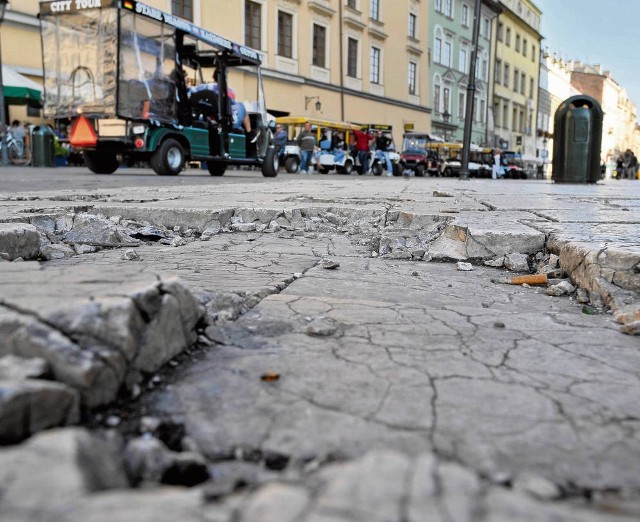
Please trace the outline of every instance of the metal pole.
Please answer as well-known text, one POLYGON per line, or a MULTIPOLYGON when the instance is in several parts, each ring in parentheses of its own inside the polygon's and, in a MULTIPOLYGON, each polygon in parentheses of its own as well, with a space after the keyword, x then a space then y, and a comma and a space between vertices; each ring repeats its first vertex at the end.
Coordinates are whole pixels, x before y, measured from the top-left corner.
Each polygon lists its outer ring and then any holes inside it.
MULTIPOLYGON (((1 37, 0 38, 0 131, 2 134, 2 143, 1 162, 2 166, 8 166, 7 134, 6 115, 5 109, 4 86, 2 74, 2 60, 1 37)), ((0 19, 0 28, 2 24, 2 19, 0 19)))
POLYGON ((344 36, 343 31, 343 4, 342 0, 339 0, 339 54, 340 64, 339 68, 340 80, 340 115, 341 121, 345 121, 344 87, 344 77, 343 50, 343 40, 344 36))
POLYGON ((477 55, 477 51, 479 36, 481 8, 482 0, 476 0, 475 5, 475 16, 474 20, 471 59, 469 70, 469 78, 468 82, 464 132, 463 138, 462 161, 460 176, 461 179, 469 179, 469 171, 468 167, 470 146, 473 121, 474 97, 476 89, 475 78, 477 55))

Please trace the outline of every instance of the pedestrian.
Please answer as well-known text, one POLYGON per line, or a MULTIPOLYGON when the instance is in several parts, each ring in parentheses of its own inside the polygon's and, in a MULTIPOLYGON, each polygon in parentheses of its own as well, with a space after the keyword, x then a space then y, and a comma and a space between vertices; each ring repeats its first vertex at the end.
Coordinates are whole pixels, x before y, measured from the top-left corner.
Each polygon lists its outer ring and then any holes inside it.
POLYGON ((618 180, 622 179, 624 175, 624 160, 622 155, 619 155, 617 159, 616 164, 616 168, 614 177, 618 180))
POLYGON ((498 178, 500 174, 501 160, 501 155, 499 149, 494 149, 492 172, 492 179, 496 179, 498 178))
POLYGON ((628 175, 629 179, 635 179, 637 178, 638 166, 638 160, 634 153, 630 151, 630 156, 628 170, 628 175))
POLYGON ((391 140, 383 134, 383 132, 379 130, 376 137, 375 142, 375 146, 376 154, 381 162, 384 162, 387 172, 387 176, 393 176, 393 169, 388 150, 391 140))
POLYGON ((275 150, 281 164, 284 160, 285 148, 287 140, 287 133, 281 124, 276 124, 276 130, 274 136, 274 144, 275 150))
POLYGON ((310 122, 305 122, 302 130, 296 140, 300 150, 300 169, 302 174, 308 174, 311 159, 315 149, 316 143, 316 137, 312 131, 310 122))
POLYGON ((354 130, 355 144, 355 150, 362 170, 361 174, 364 175, 368 174, 369 170, 370 156, 370 146, 374 138, 371 134, 358 130, 354 130))
POLYGON ((25 153, 25 139, 26 133, 25 129, 21 124, 19 120, 14 120, 11 124, 10 131, 15 139, 19 147, 20 157, 24 157, 25 153))

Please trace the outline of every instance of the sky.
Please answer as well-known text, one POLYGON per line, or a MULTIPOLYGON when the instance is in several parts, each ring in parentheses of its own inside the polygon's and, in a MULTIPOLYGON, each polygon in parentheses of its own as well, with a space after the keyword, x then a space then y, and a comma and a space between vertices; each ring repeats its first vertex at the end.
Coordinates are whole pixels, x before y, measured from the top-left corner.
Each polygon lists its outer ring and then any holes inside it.
POLYGON ((551 53, 556 52, 563 58, 569 60, 578 60, 591 64, 601 64, 604 70, 610 71, 613 79, 626 90, 630 99, 640 111, 640 26, 640 0, 533 0, 534 4, 542 11, 541 32, 543 37, 542 48, 548 47, 551 53))

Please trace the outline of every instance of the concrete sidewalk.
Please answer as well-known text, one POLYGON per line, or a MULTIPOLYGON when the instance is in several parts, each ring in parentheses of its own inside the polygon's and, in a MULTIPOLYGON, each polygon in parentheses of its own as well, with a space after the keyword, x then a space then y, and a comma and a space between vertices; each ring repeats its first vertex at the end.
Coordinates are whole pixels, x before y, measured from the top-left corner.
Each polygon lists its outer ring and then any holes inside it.
MULTIPOLYGON (((122 459, 122 441, 108 447, 129 471, 101 469, 91 457, 70 474, 79 478, 59 484, 42 478, 43 498, 24 501, 29 466, 24 467, 25 484, 0 471, 0 513, 22 520, 79 520, 108 508, 110 520, 126 520, 135 504, 160 521, 169 504, 183 520, 607 520, 609 506, 629 521, 638 517, 640 444, 637 428, 638 336, 640 318, 640 183, 615 180, 596 185, 556 185, 546 182, 280 175, 275 181, 258 179, 217 185, 23 193, 0 198, 0 250, 7 259, 41 260, 0 264, 0 356, 0 364, 2 440, 13 444, 44 429, 74 424, 96 406, 113 404, 120 392, 136 404, 99 417, 112 427, 124 420, 130 437, 145 414, 183 425, 190 442, 185 444, 204 459, 211 480, 183 494, 160 487, 142 494, 122 488, 132 480, 131 460, 122 459), (556 280, 564 271, 581 291, 562 297, 547 296, 547 287, 531 288, 494 283, 518 271, 546 270, 556 280), (456 261, 472 262, 474 271, 457 271, 456 261), (98 473, 101 488, 79 477, 98 473), (53 500, 78 497, 70 507, 53 500), (237 482, 252 485, 250 491, 236 491, 237 482), (203 351, 184 359, 196 344, 203 351)), ((38 435, 0 451, 0 470, 18 462, 33 462, 62 440, 70 453, 52 457, 51 466, 70 469, 69 456, 99 436, 63 428, 38 435)), ((165 458, 175 466, 182 452, 165 458)))

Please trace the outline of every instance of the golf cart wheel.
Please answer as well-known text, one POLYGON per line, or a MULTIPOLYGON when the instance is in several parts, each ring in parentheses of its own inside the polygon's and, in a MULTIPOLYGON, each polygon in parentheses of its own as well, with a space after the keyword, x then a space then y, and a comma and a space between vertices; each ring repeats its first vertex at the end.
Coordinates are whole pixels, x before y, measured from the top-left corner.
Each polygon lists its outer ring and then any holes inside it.
POLYGON ((397 176, 402 176, 403 171, 403 167, 399 163, 395 163, 394 165, 393 163, 393 176, 399 177, 397 176))
POLYGON ((227 165, 225 163, 215 162, 207 162, 207 168, 211 176, 223 176, 226 170, 227 165))
POLYGON ((94 174, 111 174, 116 171, 119 166, 119 163, 115 153, 111 151, 99 150, 91 150, 93 151, 86 150, 83 154, 86 165, 94 174))
POLYGON ((273 177, 277 176, 279 165, 279 159, 274 148, 272 147, 267 149, 265 157, 262 164, 262 173, 264 177, 273 177))
POLYGON ((342 168, 342 173, 344 173, 346 175, 350 175, 353 171, 353 162, 350 160, 346 160, 344 165, 342 168))
POLYGON ((378 176, 382 175, 383 171, 383 167, 381 163, 377 162, 372 165, 371 170, 373 175, 378 176))
POLYGON ((423 165, 418 165, 415 170, 415 176, 418 177, 424 177, 425 170, 423 165))
POLYGON ((288 173, 295 173, 298 171, 300 162, 298 157, 294 156, 289 156, 285 161, 285 168, 288 173))
POLYGON ((185 160, 185 155, 183 147, 178 141, 172 138, 168 138, 160 144, 151 157, 150 163, 153 170, 159 175, 174 176, 180 174, 184 166, 185 160))
POLYGON ((447 177, 451 177, 453 176, 453 172, 452 172, 451 168, 447 167, 444 171, 444 176, 447 177))

